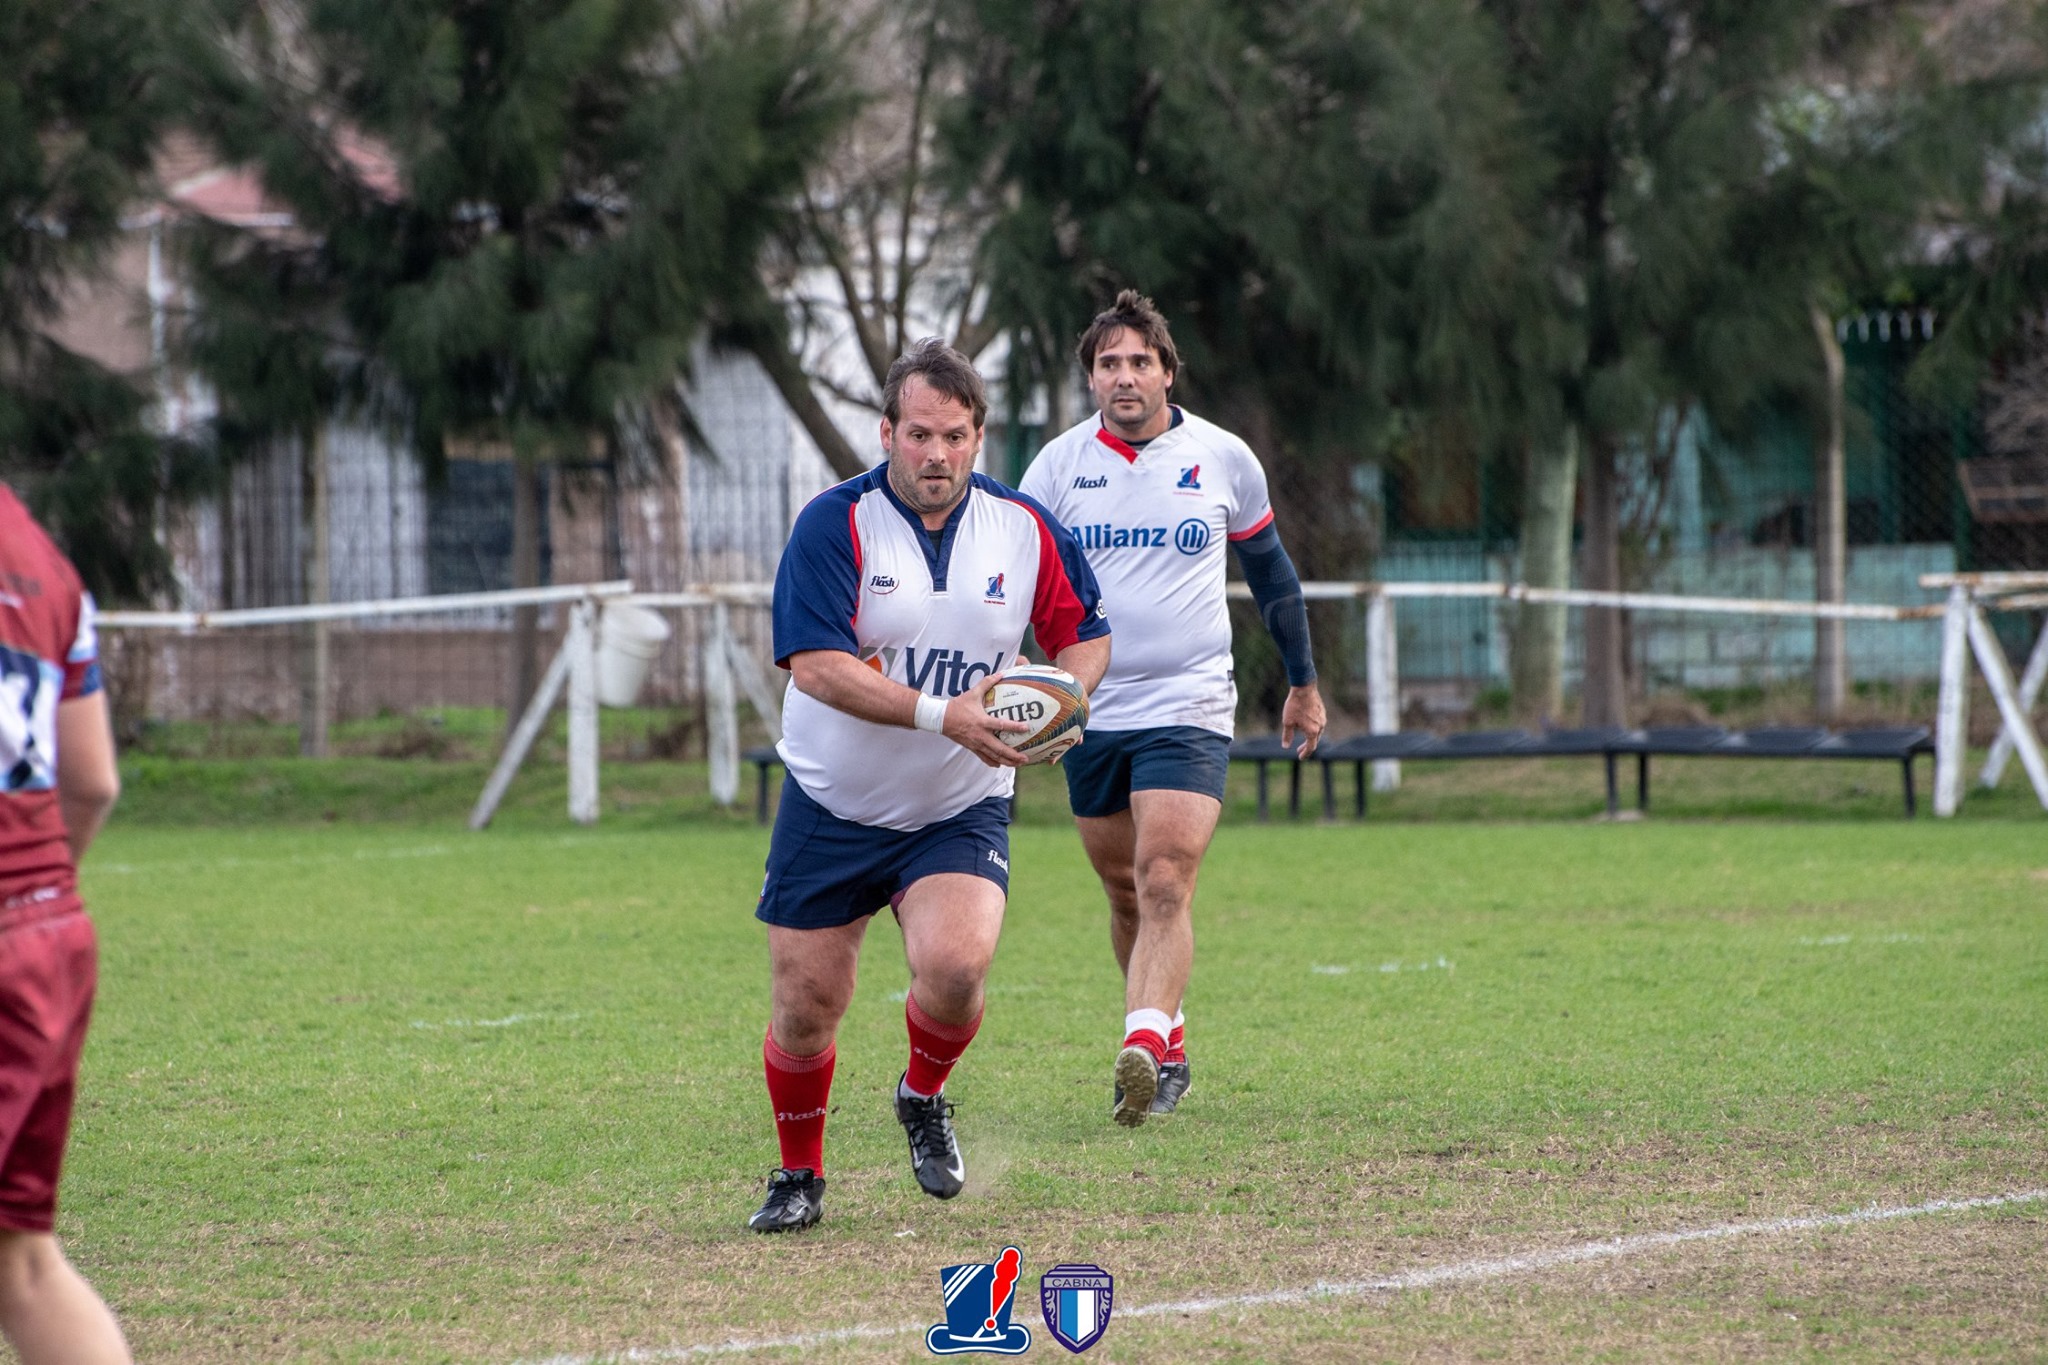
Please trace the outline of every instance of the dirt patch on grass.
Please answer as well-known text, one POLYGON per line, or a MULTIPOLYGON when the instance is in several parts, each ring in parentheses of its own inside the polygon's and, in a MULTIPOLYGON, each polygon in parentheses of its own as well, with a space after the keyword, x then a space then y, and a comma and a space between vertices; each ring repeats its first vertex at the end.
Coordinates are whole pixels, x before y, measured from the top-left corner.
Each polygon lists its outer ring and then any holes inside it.
MULTIPOLYGON (((569 1207, 493 1224, 387 1220, 346 1228, 196 1229, 180 1280, 122 1276, 118 1246, 93 1248, 143 1358, 203 1362, 353 1356, 371 1348, 399 1358, 505 1362, 931 1323, 941 1316, 938 1269, 1018 1245, 1026 1256, 1019 1319, 1037 1324, 1036 1277, 1059 1261, 1096 1261, 1116 1274, 1121 1307, 1369 1280, 1435 1266, 1546 1252, 1611 1238, 2048 1187, 2048 1159, 2033 1127, 1972 1117, 1932 1134, 1847 1123, 1698 1144, 1664 1134, 1594 1146, 1553 1138, 1422 1148, 1354 1169, 1219 1171, 1159 1208, 1156 1182, 1133 1173, 1131 1213, 1120 1212, 1114 1187, 1078 1208, 1045 1186, 1011 1189, 1004 1175, 950 1205, 921 1199, 896 1168, 835 1172, 825 1225, 797 1237, 757 1238, 739 1227, 758 1195, 752 1187, 699 1188, 676 1206, 601 1217, 569 1207)), ((2048 1202, 1997 1214, 1938 1215, 1891 1224, 1690 1244, 1601 1265, 1289 1307, 1119 1321, 1110 1360, 1666 1356, 1751 1358, 1844 1343, 1867 1355, 1929 1355, 2048 1346, 2048 1316, 2037 1289, 2048 1269, 2048 1202)), ((913 1334, 810 1343, 828 1359, 901 1359, 924 1352, 913 1334)))
POLYGON ((2033 1358, 2048 1348, 2048 1314, 2037 1289, 2048 1269, 2048 1220, 2036 1216, 1942 1216, 1841 1230, 1692 1244, 1608 1262, 1412 1292, 1170 1317, 1115 1320, 1112 1325, 1117 1359, 1219 1361, 1270 1359, 1310 1362, 1369 1360, 1772 1360, 1818 1352, 1850 1359, 2033 1358))

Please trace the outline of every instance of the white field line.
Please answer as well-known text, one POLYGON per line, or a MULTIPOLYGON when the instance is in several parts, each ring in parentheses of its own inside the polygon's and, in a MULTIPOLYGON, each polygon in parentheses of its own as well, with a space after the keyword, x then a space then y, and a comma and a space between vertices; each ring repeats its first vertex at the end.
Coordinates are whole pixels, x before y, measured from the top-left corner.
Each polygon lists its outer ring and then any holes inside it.
POLYGON ((581 1012, 556 1013, 543 1012, 539 1013, 515 1013, 499 1019, 449 1019, 438 1023, 421 1020, 412 1021, 411 1028, 423 1030, 482 1028, 505 1028, 524 1023, 574 1020, 582 1017, 581 1012))
MULTIPOLYGON (((1845 1214, 1788 1218, 1615 1238, 1552 1250, 1458 1262, 1371 1280, 1322 1282, 1306 1287, 1118 1308, 1116 1316, 1133 1317, 1210 1313, 1239 1308, 1305 1304, 1323 1300, 1481 1282, 1573 1265, 1623 1258, 1691 1243, 1841 1228, 1937 1214, 1974 1211, 2048 1200, 2048 1188, 1995 1196, 1936 1200, 1910 1206, 1868 1207, 1845 1214)), ((521 1361, 516 1365, 639 1365, 776 1350, 801 1349, 859 1340, 888 1338, 926 1332, 929 1322, 892 1326, 870 1325, 786 1336, 669 1347, 643 1348, 593 1355, 560 1355, 521 1361)))

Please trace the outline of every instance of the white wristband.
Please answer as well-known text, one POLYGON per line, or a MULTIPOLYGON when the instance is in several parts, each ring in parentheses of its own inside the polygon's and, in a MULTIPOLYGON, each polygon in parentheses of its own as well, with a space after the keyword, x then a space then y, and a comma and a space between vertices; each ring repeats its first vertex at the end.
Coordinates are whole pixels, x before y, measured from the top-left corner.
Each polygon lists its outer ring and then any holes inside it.
POLYGON ((942 734, 948 700, 920 692, 916 700, 914 722, 915 729, 942 734))

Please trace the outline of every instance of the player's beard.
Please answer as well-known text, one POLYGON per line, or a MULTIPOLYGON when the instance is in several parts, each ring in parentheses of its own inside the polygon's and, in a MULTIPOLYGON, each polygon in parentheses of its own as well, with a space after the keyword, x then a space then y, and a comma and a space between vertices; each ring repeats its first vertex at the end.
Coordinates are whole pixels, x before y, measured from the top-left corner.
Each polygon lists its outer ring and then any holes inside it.
POLYGON ((892 453, 889 470, 890 484, 909 508, 921 516, 949 513, 964 497, 972 469, 971 463, 963 468, 956 478, 952 469, 943 461, 920 461, 915 468, 908 468, 909 460, 892 453), (927 492, 926 477, 945 480, 944 492, 936 495, 927 492))
POLYGON ((1108 395, 1098 395, 1098 404, 1106 421, 1117 434, 1136 439, 1153 423, 1168 402, 1169 394, 1162 392, 1151 402, 1149 396, 1139 391, 1128 392, 1112 390, 1108 395), (1134 400, 1128 403, 1119 402, 1120 398, 1134 400))

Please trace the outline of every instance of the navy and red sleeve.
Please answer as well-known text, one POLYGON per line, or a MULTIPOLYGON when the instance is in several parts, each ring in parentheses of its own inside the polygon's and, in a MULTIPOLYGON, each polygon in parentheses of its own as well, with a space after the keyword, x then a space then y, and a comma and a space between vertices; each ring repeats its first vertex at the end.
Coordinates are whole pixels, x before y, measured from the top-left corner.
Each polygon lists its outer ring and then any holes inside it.
POLYGON ((78 621, 65 657, 61 698, 66 701, 87 696, 102 690, 103 682, 98 656, 94 600, 90 593, 80 591, 78 621))
POLYGON ((826 649, 858 654, 855 618, 858 612, 861 552, 855 516, 865 478, 832 488, 814 498, 799 515, 777 569, 772 604, 772 625, 776 662, 785 669, 793 653, 826 649))
POLYGON ((1035 499, 1012 491, 1007 496, 1031 513, 1037 523, 1039 547, 1037 585, 1032 608, 1032 623, 1037 643, 1050 659, 1073 644, 1110 635, 1110 626, 1098 585, 1086 558, 1071 534, 1035 499))

